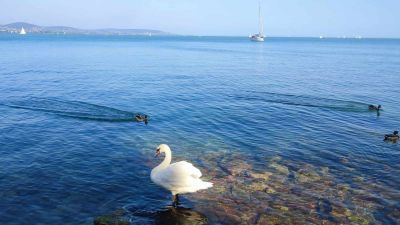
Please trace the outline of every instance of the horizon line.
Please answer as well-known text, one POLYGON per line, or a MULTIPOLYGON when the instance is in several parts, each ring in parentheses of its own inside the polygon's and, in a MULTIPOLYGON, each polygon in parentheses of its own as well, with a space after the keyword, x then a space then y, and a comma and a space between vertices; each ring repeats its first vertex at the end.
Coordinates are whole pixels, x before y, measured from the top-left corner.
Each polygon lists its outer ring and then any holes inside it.
MULTIPOLYGON (((18 21, 4 24, 0 24, 0 26, 4 26, 19 23, 23 23, 40 27, 65 27, 77 29, 82 30, 94 30, 92 31, 99 30, 115 29, 122 30, 149 30, 165 32, 171 34, 167 36, 180 36, 201 37, 247 37, 252 34, 247 35, 243 34, 244 35, 235 35, 213 34, 178 34, 163 30, 150 28, 120 28, 112 27, 104 28, 106 27, 100 28, 82 28, 73 26, 57 25, 39 25, 28 22, 18 21)), ((268 38, 310 38, 331 39, 400 39, 400 37, 386 36, 387 37, 381 36, 373 36, 351 35, 327 36, 319 34, 320 35, 306 35, 302 36, 302 35, 298 36, 286 35, 275 35, 265 36, 268 38)))

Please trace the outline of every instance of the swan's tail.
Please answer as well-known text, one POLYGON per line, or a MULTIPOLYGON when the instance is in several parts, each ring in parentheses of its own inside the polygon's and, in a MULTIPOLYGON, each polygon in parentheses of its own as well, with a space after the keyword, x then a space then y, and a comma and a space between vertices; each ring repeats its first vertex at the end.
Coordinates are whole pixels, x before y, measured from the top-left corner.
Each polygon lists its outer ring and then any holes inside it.
POLYGON ((195 180, 190 187, 187 187, 180 189, 172 191, 172 193, 178 193, 182 194, 187 193, 192 193, 196 192, 200 190, 204 190, 213 187, 213 183, 209 182, 205 182, 199 179, 195 180))
POLYGON ((203 180, 199 186, 200 189, 207 189, 213 187, 213 183, 209 182, 205 182, 203 180))

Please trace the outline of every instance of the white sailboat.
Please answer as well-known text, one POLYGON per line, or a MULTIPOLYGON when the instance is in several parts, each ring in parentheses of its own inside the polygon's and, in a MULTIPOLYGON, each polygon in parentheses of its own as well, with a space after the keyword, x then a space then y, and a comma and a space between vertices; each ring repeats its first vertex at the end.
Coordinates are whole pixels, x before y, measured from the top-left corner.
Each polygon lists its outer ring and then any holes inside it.
POLYGON ((263 28, 263 24, 261 16, 261 1, 259 1, 259 33, 257 34, 253 34, 255 35, 250 36, 250 40, 253 41, 259 42, 263 42, 265 37, 263 33, 264 33, 263 28))
POLYGON ((21 35, 25 35, 26 33, 25 29, 22 27, 19 34, 21 35))

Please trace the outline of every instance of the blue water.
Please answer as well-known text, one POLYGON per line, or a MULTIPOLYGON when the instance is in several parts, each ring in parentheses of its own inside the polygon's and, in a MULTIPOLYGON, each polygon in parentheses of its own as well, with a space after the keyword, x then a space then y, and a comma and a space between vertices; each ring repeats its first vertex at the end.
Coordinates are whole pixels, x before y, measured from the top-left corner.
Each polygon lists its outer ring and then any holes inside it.
MULTIPOLYGON (((355 212, 363 211, 377 224, 400 224, 400 144, 383 142, 383 135, 400 129, 400 39, 360 39, 269 38, 265 43, 253 43, 244 38, 216 37, 156 37, 9 35, 0 35, 0 224, 92 224, 95 217, 121 209, 129 211, 132 224, 162 224, 172 220, 165 208, 170 202, 170 194, 150 181, 150 170, 161 161, 153 158, 156 145, 163 143, 169 144, 177 158, 188 160, 200 166, 205 177, 213 168, 205 166, 202 160, 209 154, 238 155, 259 171, 268 170, 267 160, 279 155, 291 172, 299 171, 303 165, 329 168, 329 175, 336 184, 344 184, 364 191, 372 208, 354 201, 350 192, 345 199, 316 195, 315 200, 324 197, 355 212), (151 119, 147 125, 133 121, 131 116, 138 112, 148 114, 151 119), (368 104, 381 104, 384 108, 379 115, 368 111, 368 104), (136 217, 134 212, 139 209, 145 212, 136 217)), ((192 199, 188 194, 182 202, 188 211, 197 215, 195 209, 203 203, 201 198, 192 199)), ((210 210, 198 212, 211 224, 222 223, 210 210)), ((300 212, 288 210, 286 217, 301 217, 300 212)), ((278 192, 274 194, 285 203, 285 197, 278 192)), ((311 198, 298 194, 305 203, 311 198)))

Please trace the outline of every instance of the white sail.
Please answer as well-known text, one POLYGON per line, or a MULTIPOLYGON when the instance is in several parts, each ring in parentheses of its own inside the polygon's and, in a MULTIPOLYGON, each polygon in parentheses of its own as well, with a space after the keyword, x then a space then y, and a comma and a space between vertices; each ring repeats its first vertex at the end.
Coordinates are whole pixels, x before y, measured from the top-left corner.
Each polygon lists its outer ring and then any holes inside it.
POLYGON ((20 33, 21 35, 25 35, 26 33, 25 29, 22 27, 20 33))

